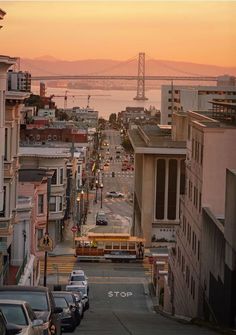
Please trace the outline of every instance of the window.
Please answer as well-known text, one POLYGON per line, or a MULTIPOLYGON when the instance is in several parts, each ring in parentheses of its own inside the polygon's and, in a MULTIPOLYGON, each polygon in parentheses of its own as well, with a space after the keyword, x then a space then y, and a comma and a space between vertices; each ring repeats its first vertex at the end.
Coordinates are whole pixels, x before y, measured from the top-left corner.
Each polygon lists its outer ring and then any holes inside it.
POLYGON ((59 211, 62 211, 62 206, 63 208, 62 203, 62 197, 58 197, 59 199, 59 211))
POLYGON ((191 294, 194 300, 195 296, 195 281, 191 275, 191 284, 190 288, 191 294))
POLYGON ((199 262, 200 259, 200 242, 198 239, 198 243, 197 254, 197 258, 199 262))
POLYGON ((60 168, 60 184, 63 184, 63 168, 60 168))
POLYGON ((3 208, 1 212, 0 210, 0 217, 5 217, 6 215, 6 186, 4 186, 3 189, 3 208))
POLYGON ((51 183, 52 185, 56 185, 57 183, 57 169, 53 169, 54 173, 51 179, 51 183))
POLYGON ((186 161, 182 160, 180 162, 180 192, 181 196, 183 194, 185 194, 185 162, 186 161))
POLYGON ((165 173, 166 161, 163 159, 159 159, 157 160, 156 171, 156 213, 156 219, 164 219, 164 212, 165 184, 165 173))
POLYGON ((43 214, 44 210, 44 196, 43 194, 39 194, 38 197, 38 214, 43 214))
POLYGON ((9 129, 5 128, 5 145, 4 156, 4 160, 7 161, 8 159, 8 130, 9 129))
POLYGON ((176 202, 177 182, 177 160, 171 159, 169 161, 169 173, 168 192, 168 214, 167 212, 168 219, 172 220, 176 219, 176 202))
POLYGON ((188 289, 189 287, 190 277, 190 273, 189 266, 186 266, 186 282, 188 289))
POLYGON ((194 158, 194 151, 195 145, 195 141, 196 140, 192 139, 192 158, 194 158))
POLYGON ((43 229, 38 229, 37 231, 37 235, 39 241, 43 236, 44 234, 44 230, 43 229))
POLYGON ((50 212, 56 212, 56 197, 55 196, 51 196, 50 199, 49 204, 49 208, 50 212))
POLYGON ((184 256, 182 256, 182 260, 181 269, 184 275, 185 269, 185 260, 184 256))
POLYGON ((201 208, 202 204, 201 205, 202 198, 201 200, 202 196, 201 192, 199 192, 199 212, 201 212, 201 208))

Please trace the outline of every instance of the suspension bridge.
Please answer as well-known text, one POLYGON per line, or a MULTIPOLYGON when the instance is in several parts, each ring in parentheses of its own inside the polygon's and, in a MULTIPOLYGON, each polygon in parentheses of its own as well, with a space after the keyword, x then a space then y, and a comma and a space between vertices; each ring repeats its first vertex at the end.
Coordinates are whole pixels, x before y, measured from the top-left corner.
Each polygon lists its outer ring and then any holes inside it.
MULTIPOLYGON (((54 74, 45 75, 41 76, 32 76, 31 79, 33 81, 39 81, 62 80, 122 80, 133 81, 133 80, 137 81, 137 94, 134 100, 147 100, 145 93, 145 81, 170 81, 168 82, 177 81, 193 81, 198 82, 202 81, 207 82, 213 82, 217 81, 217 76, 188 75, 176 76, 166 76, 150 75, 146 75, 145 70, 145 53, 139 53, 138 62, 138 68, 137 75, 106 75, 96 74, 76 75, 54 74)), ((183 72, 187 74, 187 72, 181 71, 183 72)), ((180 70, 176 70, 180 72, 180 70)))

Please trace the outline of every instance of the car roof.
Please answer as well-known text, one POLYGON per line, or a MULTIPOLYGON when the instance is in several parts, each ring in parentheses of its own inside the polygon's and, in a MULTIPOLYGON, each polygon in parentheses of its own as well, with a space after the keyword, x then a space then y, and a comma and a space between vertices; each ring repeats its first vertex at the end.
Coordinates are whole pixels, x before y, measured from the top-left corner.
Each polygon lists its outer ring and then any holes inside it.
POLYGON ((84 274, 84 270, 78 269, 80 270, 73 270, 71 271, 71 275, 82 274, 84 274))
POLYGON ((3 304, 11 304, 18 305, 22 305, 29 304, 25 301, 21 300, 5 299, 0 299, 0 305, 3 304))
POLYGON ((50 290, 46 287, 40 286, 34 287, 36 286, 25 286, 11 285, 7 285, 5 286, 0 286, 0 291, 28 291, 43 292, 47 292, 50 290))

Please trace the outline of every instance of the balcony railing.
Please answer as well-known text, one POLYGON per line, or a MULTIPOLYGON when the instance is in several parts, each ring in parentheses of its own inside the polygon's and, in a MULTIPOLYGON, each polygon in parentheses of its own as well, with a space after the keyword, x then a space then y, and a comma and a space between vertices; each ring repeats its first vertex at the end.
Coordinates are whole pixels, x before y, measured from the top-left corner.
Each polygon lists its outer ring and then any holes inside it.
POLYGON ((27 263, 27 259, 28 259, 27 255, 26 255, 21 266, 20 266, 16 275, 16 284, 18 284, 23 273, 24 273, 25 267, 27 263))

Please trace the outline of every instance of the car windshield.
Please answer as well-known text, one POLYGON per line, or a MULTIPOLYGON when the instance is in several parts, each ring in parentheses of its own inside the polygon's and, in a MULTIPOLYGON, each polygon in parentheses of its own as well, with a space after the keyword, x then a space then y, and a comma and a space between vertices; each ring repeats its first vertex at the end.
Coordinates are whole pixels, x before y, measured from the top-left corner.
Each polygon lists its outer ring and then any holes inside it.
POLYGON ((69 307, 68 306, 66 299, 63 297, 54 297, 55 303, 57 307, 65 308, 69 307))
POLYGON ((75 275, 71 276, 70 282, 71 281, 85 281, 86 280, 84 275, 75 275))
POLYGON ((23 308, 21 305, 4 304, 0 304, 0 307, 8 323, 14 323, 21 326, 27 326, 28 324, 23 308))
POLYGON ((8 299, 21 300, 28 302, 33 310, 36 311, 49 311, 48 301, 47 298, 46 292, 23 291, 22 291, 0 291, 0 298, 4 299, 8 299))
POLYGON ((73 303, 74 302, 73 297, 71 294, 65 294, 67 295, 59 294, 58 295, 56 294, 54 295, 53 293, 54 299, 58 297, 59 298, 65 298, 68 303, 73 303))

